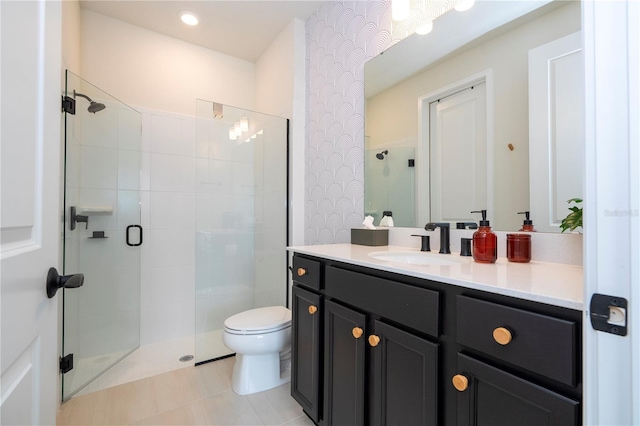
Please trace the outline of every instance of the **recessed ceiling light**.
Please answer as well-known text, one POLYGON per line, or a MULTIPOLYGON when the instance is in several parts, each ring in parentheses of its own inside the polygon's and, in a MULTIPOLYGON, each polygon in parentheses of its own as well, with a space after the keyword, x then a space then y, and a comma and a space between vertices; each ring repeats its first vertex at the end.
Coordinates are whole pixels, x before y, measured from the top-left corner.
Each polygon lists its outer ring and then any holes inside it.
POLYGON ((181 11, 179 15, 182 22, 188 25, 193 26, 197 25, 199 23, 199 19, 197 15, 195 13, 188 11, 181 11))

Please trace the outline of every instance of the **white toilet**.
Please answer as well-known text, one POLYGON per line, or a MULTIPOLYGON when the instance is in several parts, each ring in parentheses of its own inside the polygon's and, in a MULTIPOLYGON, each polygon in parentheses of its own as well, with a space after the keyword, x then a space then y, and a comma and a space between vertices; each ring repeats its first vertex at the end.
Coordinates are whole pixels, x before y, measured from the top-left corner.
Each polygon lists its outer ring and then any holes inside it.
POLYGON ((249 310, 232 316, 226 319, 224 323, 223 342, 228 348, 236 353, 236 358, 232 376, 232 388, 238 395, 245 395, 263 391, 270 389, 290 381, 290 371, 289 367, 291 338, 291 311, 281 306, 273 306, 249 310))

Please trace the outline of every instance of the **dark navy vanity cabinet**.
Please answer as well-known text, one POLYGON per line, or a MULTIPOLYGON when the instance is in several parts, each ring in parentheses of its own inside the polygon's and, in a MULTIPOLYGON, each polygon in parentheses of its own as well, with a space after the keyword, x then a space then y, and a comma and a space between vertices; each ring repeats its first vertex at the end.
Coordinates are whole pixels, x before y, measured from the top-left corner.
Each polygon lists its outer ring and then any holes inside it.
POLYGON ((581 423, 581 311, 548 305, 296 253, 293 258, 292 395, 317 425, 466 425, 498 426, 503 425, 577 425, 581 423))

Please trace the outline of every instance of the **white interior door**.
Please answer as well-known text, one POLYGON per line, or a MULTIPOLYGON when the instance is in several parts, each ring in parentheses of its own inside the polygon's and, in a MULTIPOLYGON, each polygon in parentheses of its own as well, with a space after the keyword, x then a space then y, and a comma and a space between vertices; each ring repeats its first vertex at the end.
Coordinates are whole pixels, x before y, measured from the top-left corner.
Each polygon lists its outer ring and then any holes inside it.
POLYGON ((577 32, 533 49, 529 53, 529 142, 530 164, 530 208, 531 216, 536 219, 536 230, 543 232, 559 232, 559 226, 563 218, 569 213, 567 199, 583 198, 584 140, 584 111, 579 106, 584 105, 584 72, 581 33, 577 32))
POLYGON ((61 35, 61 2, 37 1, 0 1, 1 41, 1 219, 1 388, 0 423, 4 425, 27 425, 55 424, 57 405, 58 355, 57 347, 58 301, 47 297, 45 286, 48 268, 58 266, 58 234, 60 218, 59 204, 61 35))
POLYGON ((487 182, 488 170, 487 154, 486 83, 479 83, 457 93, 431 103, 429 123, 431 221, 438 222, 476 221, 477 217, 469 212, 488 208, 487 182))

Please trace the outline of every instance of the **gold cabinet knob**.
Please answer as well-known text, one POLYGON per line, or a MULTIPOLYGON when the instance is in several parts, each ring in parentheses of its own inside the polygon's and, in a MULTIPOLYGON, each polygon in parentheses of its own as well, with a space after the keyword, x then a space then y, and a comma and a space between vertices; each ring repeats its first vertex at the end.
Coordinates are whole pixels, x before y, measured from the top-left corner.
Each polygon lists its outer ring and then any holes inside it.
POLYGON ((380 342, 380 337, 376 335, 370 335, 368 339, 369 344, 373 347, 377 346, 380 342))
POLYGON ((314 315, 318 310, 317 306, 313 305, 310 305, 308 309, 309 314, 314 315))
POLYGON ((453 376, 452 381, 453 386, 459 391, 461 392, 465 391, 468 387, 469 382, 467 377, 463 375, 459 374, 453 376))
POLYGON ((297 269, 297 273, 299 277, 301 277, 307 274, 307 270, 304 268, 301 267, 297 269))
POLYGON ((359 339, 363 334, 363 329, 359 327, 354 327, 352 330, 352 334, 354 338, 359 339))
POLYGON ((512 339, 512 334, 507 328, 501 327, 497 327, 493 332, 493 337, 496 342, 501 345, 506 345, 510 343, 512 339))

